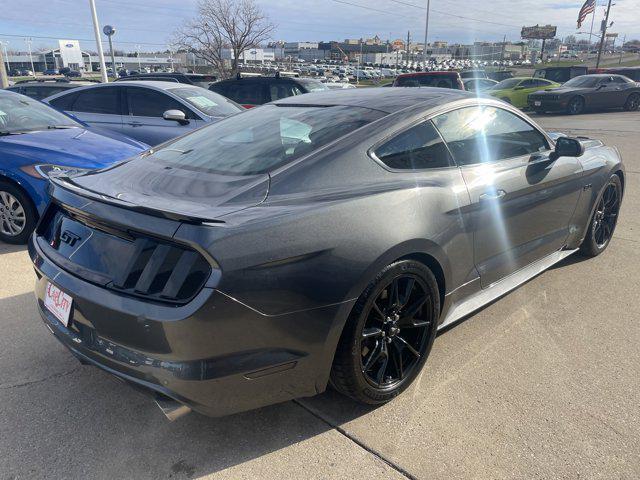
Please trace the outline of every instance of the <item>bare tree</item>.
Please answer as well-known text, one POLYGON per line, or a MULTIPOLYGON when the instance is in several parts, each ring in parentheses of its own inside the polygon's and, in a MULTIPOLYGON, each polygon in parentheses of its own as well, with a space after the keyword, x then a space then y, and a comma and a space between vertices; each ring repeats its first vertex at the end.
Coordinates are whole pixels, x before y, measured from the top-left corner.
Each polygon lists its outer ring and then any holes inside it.
POLYGON ((200 58, 212 64, 223 78, 237 72, 238 58, 248 49, 258 46, 268 38, 275 27, 254 0, 200 0, 198 4, 198 16, 188 21, 174 33, 173 43, 181 49, 192 52, 200 58), (231 69, 229 69, 223 54, 224 49, 230 49, 232 54, 230 59, 231 69))

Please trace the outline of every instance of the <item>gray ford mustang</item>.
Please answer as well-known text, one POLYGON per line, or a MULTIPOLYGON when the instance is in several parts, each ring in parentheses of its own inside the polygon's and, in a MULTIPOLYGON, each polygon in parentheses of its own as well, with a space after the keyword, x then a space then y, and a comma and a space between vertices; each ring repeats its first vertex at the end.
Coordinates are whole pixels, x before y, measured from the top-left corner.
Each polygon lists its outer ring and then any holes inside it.
POLYGON ((171 419, 191 410, 210 415, 223 415, 324 391, 328 385, 361 402, 374 405, 388 401, 408 387, 424 365, 438 330, 454 323, 575 252, 594 257, 607 248, 615 227, 626 178, 618 151, 595 140, 547 134, 519 110, 493 99, 479 99, 467 92, 434 88, 337 90, 289 98, 223 120, 172 141, 111 168, 81 176, 53 179, 51 204, 32 237, 29 249, 37 274, 36 293, 42 319, 54 335, 83 363, 95 365, 153 394, 171 419))

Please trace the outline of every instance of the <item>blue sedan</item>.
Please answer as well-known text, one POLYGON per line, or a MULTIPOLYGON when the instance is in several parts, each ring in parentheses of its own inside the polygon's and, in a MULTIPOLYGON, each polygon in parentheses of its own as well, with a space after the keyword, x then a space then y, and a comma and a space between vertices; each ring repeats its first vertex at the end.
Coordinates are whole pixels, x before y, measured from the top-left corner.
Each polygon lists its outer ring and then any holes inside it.
POLYGON ((145 144, 111 132, 89 129, 84 125, 46 105, 23 95, 0 89, 0 241, 17 244, 25 243, 48 203, 48 196, 46 191, 48 178, 54 176, 79 174, 89 170, 107 167, 119 161, 135 155, 149 147, 145 144))

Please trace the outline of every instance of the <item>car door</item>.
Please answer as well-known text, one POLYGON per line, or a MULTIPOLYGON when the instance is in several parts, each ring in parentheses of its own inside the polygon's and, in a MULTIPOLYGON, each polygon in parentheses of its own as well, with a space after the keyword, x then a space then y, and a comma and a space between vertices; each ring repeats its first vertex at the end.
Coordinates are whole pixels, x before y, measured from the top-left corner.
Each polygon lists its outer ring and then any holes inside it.
POLYGON ((602 79, 591 94, 591 98, 590 107, 598 109, 606 109, 614 107, 616 103, 616 99, 619 95, 619 86, 614 83, 612 77, 609 76, 602 79))
POLYGON ((188 107, 176 99, 162 91, 150 88, 127 86, 125 90, 125 102, 127 115, 123 116, 123 131, 126 135, 153 146, 191 131, 203 125, 202 119, 188 107), (185 115, 186 119, 183 123, 173 120, 165 120, 162 115, 169 110, 181 110, 185 115))
POLYGON ((630 90, 636 86, 633 83, 626 81, 626 79, 620 76, 614 75, 612 78, 612 85, 613 93, 611 103, 611 108, 619 108, 624 106, 630 93, 630 90))
POLYGON ((474 106, 461 108, 437 116, 432 120, 445 140, 460 168, 470 196, 474 238, 474 260, 484 287, 563 247, 569 232, 569 225, 582 190, 582 168, 577 158, 561 157, 552 161, 549 139, 523 117, 513 111, 491 106, 474 106))
POLYGON ((532 93, 538 90, 537 85, 537 79, 530 79, 524 80, 514 88, 514 91, 512 95, 512 101, 513 105, 518 107, 522 107, 526 106, 529 93, 532 93))
POLYGON ((100 127, 122 133, 122 117, 120 105, 120 89, 114 86, 99 86, 68 93, 74 96, 70 102, 65 101, 66 95, 57 98, 50 102, 54 106, 58 107, 64 105, 63 109, 91 126, 100 127))

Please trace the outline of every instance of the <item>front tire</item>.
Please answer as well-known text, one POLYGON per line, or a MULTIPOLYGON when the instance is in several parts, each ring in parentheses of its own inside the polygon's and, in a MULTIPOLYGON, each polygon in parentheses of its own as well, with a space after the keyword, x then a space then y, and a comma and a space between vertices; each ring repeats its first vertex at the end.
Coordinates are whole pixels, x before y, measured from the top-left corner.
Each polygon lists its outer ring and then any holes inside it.
POLYGON ((584 99, 580 97, 573 97, 569 102, 567 108, 567 113, 571 115, 575 115, 579 114, 583 112, 585 106, 584 99))
POLYGON ((633 93, 628 97, 626 102, 623 108, 627 111, 637 111, 640 107, 640 94, 636 93, 633 93))
POLYGON ((340 392, 361 403, 372 405, 386 403, 406 389, 419 373, 430 351, 435 338, 440 309, 438 284, 432 272, 421 263, 411 260, 401 260, 390 265, 380 272, 360 296, 350 315, 338 345, 331 373, 331 384, 340 392))
POLYGON ((602 253, 608 246, 613 235, 617 222, 622 196, 622 186, 619 176, 614 174, 610 178, 598 198, 594 212, 585 238, 580 247, 580 253, 588 257, 594 257, 602 253))
POLYGON ((0 241, 12 244, 22 244, 26 243, 36 224, 37 218, 37 212, 31 200, 20 188, 9 182, 0 180, 0 241))

